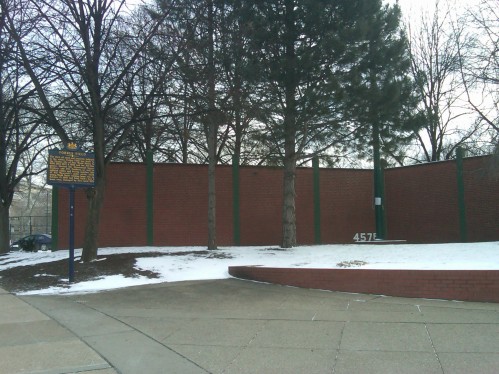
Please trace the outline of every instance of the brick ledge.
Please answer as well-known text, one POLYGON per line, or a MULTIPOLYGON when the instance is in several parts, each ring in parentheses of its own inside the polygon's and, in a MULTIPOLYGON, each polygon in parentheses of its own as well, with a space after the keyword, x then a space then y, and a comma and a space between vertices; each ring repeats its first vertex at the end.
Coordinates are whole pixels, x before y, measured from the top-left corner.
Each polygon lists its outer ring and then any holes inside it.
POLYGON ((499 270, 389 270, 367 269, 327 269, 305 268, 278 268, 255 266, 230 266, 229 275, 238 278, 273 283, 283 285, 335 291, 383 295, 390 296, 486 302, 499 302, 499 270))

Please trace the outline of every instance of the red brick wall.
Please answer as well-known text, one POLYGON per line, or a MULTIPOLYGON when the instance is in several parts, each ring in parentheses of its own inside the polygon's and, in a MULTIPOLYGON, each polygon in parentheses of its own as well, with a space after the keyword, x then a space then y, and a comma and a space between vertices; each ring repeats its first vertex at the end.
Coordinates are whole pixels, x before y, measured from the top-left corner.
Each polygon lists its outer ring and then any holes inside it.
POLYGON ((280 221, 282 205, 282 171, 276 168, 240 167, 240 224, 241 244, 267 245, 272 244, 279 244, 281 240, 281 226, 280 221))
MULTIPOLYGON (((386 170, 385 175, 387 239, 405 239, 410 242, 448 242, 459 241, 456 163, 450 161, 386 170)), ((154 168, 154 245, 205 245, 207 241, 207 165, 156 164, 154 168)), ((321 226, 322 243, 352 243, 355 233, 375 232, 373 201, 373 173, 369 170, 335 169, 320 169, 321 226)), ((146 168, 145 164, 120 163, 110 165, 100 227, 99 246, 146 246, 146 168)), ((240 167, 240 236, 242 245, 278 245, 281 241, 282 169, 267 167, 240 167)), ((469 241, 499 240, 499 180, 487 174, 487 157, 464 159, 465 190, 469 241)), ((314 244, 313 169, 298 167, 296 181, 297 239, 300 244, 314 244)), ((217 237, 219 245, 232 245, 233 239, 232 171, 230 166, 218 166, 216 171, 217 207, 217 237)), ((75 229, 75 247, 83 245, 84 228, 87 205, 84 189, 76 192, 75 229)), ((59 248, 68 248, 68 191, 61 188, 59 207, 59 248)))
MULTIPOLYGON (((207 199, 207 190, 208 186, 207 167, 201 165, 157 164, 154 168, 154 244, 175 246, 186 245, 205 245, 207 241, 208 230, 207 221, 208 204, 207 199)), ((217 217, 217 239, 219 244, 226 245, 232 243, 232 189, 231 168, 222 166, 216 169, 216 179, 217 203, 216 207, 217 217)))
POLYGON ((394 239, 402 239, 416 243, 457 241, 459 237, 459 216, 457 194, 457 174, 455 162, 440 162, 438 163, 418 165, 404 168, 390 169, 385 171, 385 210, 387 233, 387 238, 394 239))
POLYGON ((478 271, 464 270, 385 270, 363 269, 327 269, 293 268, 277 268, 242 266, 229 267, 229 274, 237 278, 253 280, 291 286, 336 291, 404 297, 430 298, 469 301, 499 302, 499 270, 482 270, 478 271))
MULTIPOLYGON (((385 203, 387 238, 394 239, 403 239, 415 243, 425 243, 456 242, 460 240, 457 178, 456 161, 446 161, 385 170, 385 203)), ((489 172, 491 159, 487 157, 464 158, 464 177, 466 216, 468 237, 468 241, 486 241, 499 240, 499 179, 489 172)))
POLYGON ((464 175, 463 177, 464 181, 468 238, 469 241, 492 241, 499 240, 499 175, 495 175, 490 172, 490 158, 476 158, 464 159, 464 175))
MULTIPOLYGON (((146 202, 145 190, 146 186, 146 167, 142 164, 124 164, 114 164, 108 170, 107 188, 105 193, 100 225, 99 242, 101 246, 115 246, 146 245, 146 212, 145 208, 146 202)), ((61 187, 59 195, 59 248, 69 248, 69 193, 67 189, 61 187)), ((85 189, 77 189, 75 195, 75 244, 77 248, 82 246, 83 242, 87 208, 87 201, 85 189)))
POLYGON ((371 170, 340 169, 322 169, 320 175, 321 221, 321 238, 323 243, 352 243, 355 233, 364 232, 375 232, 375 224, 373 198, 373 174, 371 170))

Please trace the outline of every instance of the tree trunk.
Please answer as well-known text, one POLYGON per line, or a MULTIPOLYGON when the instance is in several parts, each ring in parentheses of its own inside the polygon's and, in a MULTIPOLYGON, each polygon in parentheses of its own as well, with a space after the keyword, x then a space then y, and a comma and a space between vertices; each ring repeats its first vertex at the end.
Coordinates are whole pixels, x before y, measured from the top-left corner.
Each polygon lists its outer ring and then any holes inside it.
POLYGON ((283 199, 282 222, 283 227, 282 242, 282 248, 290 248, 296 245, 297 241, 296 236, 295 190, 296 161, 295 152, 295 147, 294 136, 293 139, 286 139, 284 166, 283 191, 283 199))
POLYGON ((0 53, 0 128, 1 132, 0 137, 0 178, 2 178, 0 181, 0 253, 7 253, 10 248, 9 214, 9 210, 10 202, 7 196, 8 194, 7 161, 7 146, 6 142, 7 134, 7 126, 4 114, 3 76, 2 72, 3 68, 3 53, 0 53))
POLYGON ((3 204, 0 204, 0 254, 9 252, 10 248, 10 241, 9 212, 9 208, 4 206, 3 204))
POLYGON ((216 152, 218 123, 215 102, 215 77, 214 46, 214 3, 210 0, 208 2, 208 36, 209 40, 208 51, 208 98, 207 139, 209 163, 208 168, 208 250, 213 250, 217 249, 216 232, 216 185, 215 181, 216 175, 216 152))
POLYGON ((98 116, 95 120, 94 128, 95 182, 95 187, 87 189, 88 208, 86 221, 84 242, 81 261, 88 262, 97 259, 99 227, 101 210, 103 204, 106 181, 106 168, 103 126, 104 121, 98 116))
POLYGON ((97 259, 99 226, 101 210, 104 199, 105 183, 105 176, 101 176, 96 178, 96 183, 95 188, 90 188, 87 190, 88 208, 86 221, 84 242, 81 261, 88 262, 97 259))
POLYGON ((297 81, 295 43, 297 37, 296 33, 295 16, 295 4, 293 0, 286 0, 285 5, 286 10, 285 14, 286 37, 285 44, 285 79, 284 83, 286 107, 284 113, 284 135, 285 139, 284 152, 283 200, 282 223, 283 229, 282 244, 282 248, 290 248, 296 245, 296 224, 295 201, 295 183, 296 161, 297 157, 296 152, 296 95, 297 81))
POLYGON ((216 166, 215 147, 213 138, 217 139, 213 133, 213 129, 210 129, 209 141, 212 145, 209 148, 210 155, 209 159, 208 172, 208 250, 213 250, 217 249, 216 232, 216 186, 215 182, 216 178, 216 166))

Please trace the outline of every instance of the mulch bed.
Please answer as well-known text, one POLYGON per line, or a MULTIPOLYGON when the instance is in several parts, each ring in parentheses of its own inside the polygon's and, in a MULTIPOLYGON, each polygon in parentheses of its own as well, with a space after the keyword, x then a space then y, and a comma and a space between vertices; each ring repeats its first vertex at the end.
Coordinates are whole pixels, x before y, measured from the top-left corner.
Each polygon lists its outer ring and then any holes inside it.
MULTIPOLYGON (((75 261, 74 266, 75 275, 74 276, 76 282, 81 282, 95 280, 105 276, 121 274, 126 277, 135 277, 144 276, 150 278, 158 278, 159 274, 150 271, 142 270, 135 268, 135 262, 136 258, 168 256, 180 256, 191 255, 214 259, 231 257, 226 254, 215 251, 200 250, 198 251, 184 251, 165 253, 152 252, 150 253, 131 253, 104 255, 98 256, 97 260, 87 263, 83 263, 79 261, 75 261)), ((69 287, 68 278, 68 259, 57 261, 32 265, 25 265, 11 268, 6 270, 0 271, 0 287, 8 291, 13 293, 44 289, 51 287, 69 287)))
MULTIPOLYGON (((68 259, 45 263, 15 267, 6 270, 0 271, 0 287, 10 292, 19 292, 42 289, 51 287, 68 285, 68 259)), ((98 256, 97 260, 89 263, 83 263, 76 260, 74 264, 75 276, 75 280, 79 282, 94 280, 103 276, 121 274, 127 277, 132 277, 145 276, 151 278, 158 278, 157 274, 153 272, 140 270, 135 268, 135 260, 138 256, 143 257, 156 257, 160 255, 156 253, 142 253, 139 255, 135 253, 98 256)))

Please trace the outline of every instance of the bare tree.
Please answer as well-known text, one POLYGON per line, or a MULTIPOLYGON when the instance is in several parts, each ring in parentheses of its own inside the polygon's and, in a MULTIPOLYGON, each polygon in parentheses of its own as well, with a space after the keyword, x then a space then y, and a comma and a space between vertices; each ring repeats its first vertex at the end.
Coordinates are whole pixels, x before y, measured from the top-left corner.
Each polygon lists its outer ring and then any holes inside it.
MULTIPOLYGON (((19 11, 14 1, 0 0, 0 140, 0 253, 6 253, 9 249, 10 232, 9 227, 9 211, 15 191, 22 180, 31 178, 43 172, 46 169, 37 162, 50 144, 49 139, 52 134, 44 126, 44 118, 33 90, 19 60, 18 50, 14 41, 8 31, 7 18, 19 11)), ((17 24, 20 28, 27 25, 17 24)))
POLYGON ((479 128, 475 126, 458 127, 457 123, 469 113, 463 106, 462 102, 464 91, 461 79, 459 77, 459 53, 452 27, 452 14, 449 4, 437 1, 431 13, 422 13, 418 27, 408 24, 412 74, 416 84, 416 88, 421 99, 421 110, 425 120, 425 125, 416 135, 420 146, 423 152, 423 160, 428 162, 446 159, 453 157, 455 149, 473 136, 479 128))
POLYGON ((216 185, 215 180, 216 166, 225 143, 223 139, 227 131, 219 131, 226 122, 226 116, 222 109, 224 91, 221 83, 220 72, 220 25, 224 3, 212 0, 182 1, 186 10, 195 16, 198 21, 187 26, 191 30, 188 49, 184 50, 179 61, 179 79, 178 87, 183 96, 178 96, 178 102, 185 105, 175 107, 176 112, 182 111, 191 118, 177 118, 176 128, 184 133, 179 136, 183 142, 190 140, 197 153, 205 156, 204 161, 208 163, 208 206, 207 219, 208 233, 207 248, 212 250, 217 248, 216 231, 216 185), (194 121, 198 129, 197 133, 198 137, 194 140, 193 124, 189 121, 194 121))
POLYGON ((136 63, 154 34, 163 18, 155 20, 146 25, 142 40, 132 54, 122 59, 125 48, 130 39, 139 37, 125 32, 122 22, 125 4, 125 0, 95 0, 91 1, 77 0, 21 0, 23 9, 30 9, 29 16, 38 18, 29 33, 25 35, 19 31, 13 18, 8 18, 9 31, 18 46, 23 64, 42 103, 47 122, 57 133, 63 143, 76 138, 85 147, 91 148, 95 154, 96 182, 95 188, 89 189, 87 195, 89 204, 85 232, 82 261, 90 261, 97 256, 99 219, 104 197, 106 178, 106 166, 121 147, 138 115, 146 109, 154 90, 141 102, 136 111, 125 116, 118 115, 117 109, 131 93, 132 81, 125 78, 144 67, 136 63), (34 64, 38 57, 47 62, 42 68, 35 69, 34 64), (67 122, 69 112, 72 119, 79 118, 78 126, 67 122), (51 85, 43 84, 45 78, 50 77, 51 85), (79 134, 88 135, 86 139, 79 139, 79 134))
MULTIPOLYGON (((194 14, 189 15, 188 11, 180 2, 176 2, 176 9, 161 25, 145 49, 143 54, 136 63, 145 67, 125 79, 136 82, 131 85, 133 93, 127 97, 121 110, 128 111, 135 111, 140 108, 140 104, 150 93, 153 88, 154 93, 145 111, 137 118, 123 147, 117 156, 120 159, 145 161, 148 152, 153 152, 155 161, 178 162, 186 163, 191 158, 194 139, 195 124, 190 114, 190 97, 186 91, 187 85, 183 82, 178 63, 179 54, 183 52, 195 26, 194 14), (142 60, 148 60, 154 63, 143 64, 142 60)), ((133 13, 129 27, 134 34, 139 35, 143 33, 144 27, 151 20, 163 17, 163 12, 169 12, 173 1, 159 1, 144 7, 139 7, 133 13)), ((129 46, 129 55, 133 53, 139 46, 135 44, 129 46)), ((204 161, 205 156, 200 160, 204 161)))
POLYGON ((486 128, 492 130, 494 134, 493 139, 497 139, 499 135, 499 95, 498 91, 499 85, 499 0, 481 0, 478 6, 470 7, 464 17, 459 20, 459 25, 465 25, 467 32, 459 32, 457 24, 454 28, 455 37, 458 48, 460 73, 465 91, 467 101, 470 107, 477 116, 477 122, 484 124, 486 128))

